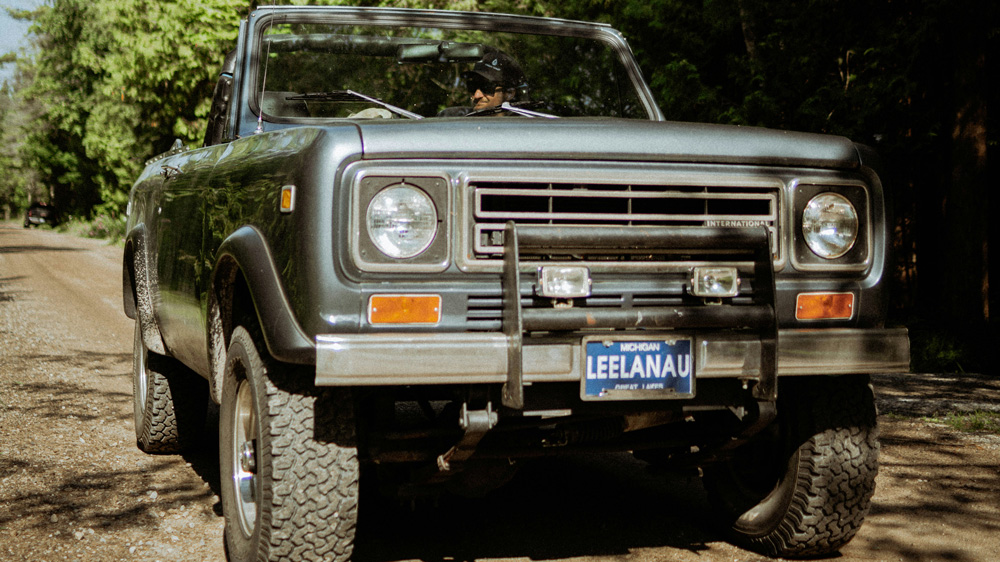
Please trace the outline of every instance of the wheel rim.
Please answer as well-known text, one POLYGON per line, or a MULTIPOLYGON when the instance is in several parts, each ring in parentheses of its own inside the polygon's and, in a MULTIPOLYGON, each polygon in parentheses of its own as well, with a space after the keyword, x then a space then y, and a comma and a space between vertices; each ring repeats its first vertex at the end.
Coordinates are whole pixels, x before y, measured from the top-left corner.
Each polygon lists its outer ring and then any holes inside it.
POLYGON ((140 324, 137 319, 135 326, 134 335, 134 366, 133 371, 134 393, 134 415, 137 428, 144 422, 145 414, 146 400, 148 388, 148 375, 147 366, 148 352, 143 342, 140 324))
POLYGON ((256 453, 257 435, 252 393, 248 382, 244 380, 239 383, 233 414, 233 436, 230 453, 233 470, 233 482, 238 516, 243 533, 248 537, 252 535, 256 524, 257 506, 257 470, 256 453))

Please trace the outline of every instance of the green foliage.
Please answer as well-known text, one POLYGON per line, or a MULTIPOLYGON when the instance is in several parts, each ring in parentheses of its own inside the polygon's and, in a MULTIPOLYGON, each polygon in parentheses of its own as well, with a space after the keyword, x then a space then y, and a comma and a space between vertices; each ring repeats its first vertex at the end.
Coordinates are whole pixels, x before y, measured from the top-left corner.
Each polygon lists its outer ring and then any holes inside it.
POLYGON ((30 117, 34 106, 7 83, 0 87, 0 170, 4 171, 0 176, 0 219, 10 218, 18 214, 34 200, 47 200, 38 191, 35 172, 24 164, 21 149, 24 145, 20 130, 30 117))
POLYGON ((951 413, 941 418, 932 418, 931 421, 942 423, 960 431, 972 433, 987 433, 1000 434, 1000 412, 986 411, 977 411, 968 413, 951 413))
POLYGON ((130 185, 145 159, 168 148, 176 137, 196 145, 204 135, 209 99, 223 54, 234 46, 239 19, 247 13, 247 3, 235 0, 119 0, 111 1, 55 0, 34 14, 32 30, 37 38, 34 80, 25 90, 26 96, 39 102, 41 109, 26 129, 26 139, 21 152, 30 167, 38 172, 40 182, 50 187, 55 202, 65 209, 87 215, 100 209, 122 211, 130 185))
MULTIPOLYGON (((492 11, 604 21, 614 24, 628 36, 668 119, 755 125, 839 134, 870 143, 882 138, 892 151, 902 142, 927 146, 940 131, 935 121, 914 122, 920 50, 916 47, 933 41, 940 0, 917 1, 920 12, 898 3, 857 0, 806 0, 790 2, 771 0, 505 0, 370 0, 361 2, 292 0, 292 4, 342 4, 492 11)), ((34 80, 24 94, 41 105, 34 121, 24 128, 21 166, 38 171, 38 183, 48 187, 57 203, 77 212, 92 213, 94 208, 120 209, 130 184, 145 159, 168 148, 176 137, 197 145, 203 136, 214 77, 225 52, 232 48, 239 20, 251 7, 244 0, 54 0, 31 15, 38 44, 34 62, 22 61, 22 67, 33 67, 34 80)))
POLYGON ((74 216, 66 218, 54 228, 60 232, 82 237, 107 240, 112 243, 122 241, 125 236, 126 217, 120 214, 99 212, 92 219, 88 219, 74 216))
POLYGON ((964 372, 963 363, 967 361, 969 354, 967 347, 956 337, 942 330, 930 330, 916 329, 911 331, 911 342, 912 368, 915 372, 938 373, 945 373, 964 372))
POLYGON ((121 216, 117 217, 107 214, 101 214, 91 221, 85 231, 86 237, 95 238, 108 239, 113 241, 122 240, 125 235, 125 227, 126 223, 125 218, 121 216))

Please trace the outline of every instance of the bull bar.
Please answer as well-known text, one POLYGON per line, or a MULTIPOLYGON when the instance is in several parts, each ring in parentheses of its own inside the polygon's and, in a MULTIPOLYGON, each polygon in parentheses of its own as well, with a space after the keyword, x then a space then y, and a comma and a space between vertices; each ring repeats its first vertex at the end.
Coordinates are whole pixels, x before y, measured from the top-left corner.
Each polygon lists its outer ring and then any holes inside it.
POLYGON ((775 286, 769 231, 765 228, 645 227, 582 227, 518 226, 509 221, 505 227, 503 275, 503 332, 507 339, 508 371, 502 394, 504 406, 515 409, 524 408, 523 336, 526 331, 571 331, 583 329, 627 329, 631 328, 684 329, 738 328, 754 331, 759 338, 759 374, 753 391, 755 399, 772 402, 776 399, 778 331, 774 304, 775 286), (553 252, 568 253, 581 249, 638 251, 654 253, 681 253, 711 250, 729 259, 735 254, 745 254, 753 261, 754 275, 753 305, 718 304, 710 306, 646 307, 639 309, 599 308, 523 309, 521 305, 520 262, 521 255, 545 255, 553 252))

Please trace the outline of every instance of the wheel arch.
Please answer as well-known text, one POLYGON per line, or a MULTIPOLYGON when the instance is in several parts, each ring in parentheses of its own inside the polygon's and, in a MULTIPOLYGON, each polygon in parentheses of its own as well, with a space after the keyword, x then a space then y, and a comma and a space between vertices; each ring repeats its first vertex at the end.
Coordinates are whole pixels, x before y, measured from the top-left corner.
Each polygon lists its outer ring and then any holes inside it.
POLYGON ((124 246, 122 269, 122 286, 123 310, 127 317, 131 319, 137 319, 137 310, 135 284, 135 267, 134 263, 135 255, 135 244, 133 240, 127 239, 124 246))
POLYGON ((211 278, 208 294, 208 333, 211 395, 216 402, 220 401, 227 349, 234 329, 241 324, 250 323, 258 329, 269 355, 278 361, 306 365, 315 364, 315 345, 299 324, 293 312, 282 281, 263 233, 250 225, 235 230, 220 246, 211 278))
POLYGON ((144 225, 138 224, 126 236, 123 255, 123 306, 125 314, 139 322, 142 332, 143 341, 149 350, 162 355, 168 355, 158 326, 156 322, 153 306, 152 287, 155 283, 155 267, 151 267, 146 245, 146 233, 144 225))

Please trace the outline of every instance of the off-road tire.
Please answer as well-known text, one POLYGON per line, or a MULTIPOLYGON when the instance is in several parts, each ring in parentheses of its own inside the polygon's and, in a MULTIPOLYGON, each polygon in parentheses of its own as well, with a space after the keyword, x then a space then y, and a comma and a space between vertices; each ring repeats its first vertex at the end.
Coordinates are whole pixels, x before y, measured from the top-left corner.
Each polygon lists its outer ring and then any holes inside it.
POLYGON ((877 416, 873 393, 867 376, 805 378, 783 381, 779 390, 778 421, 760 440, 743 446, 730 461, 705 468, 703 479, 710 501, 738 542, 768 555, 795 558, 817 557, 834 553, 850 541, 861 526, 869 510, 878 468, 877 416))
POLYGON ((240 326, 234 331, 227 355, 220 411, 220 462, 222 502, 225 519, 225 546, 230 561, 348 561, 352 555, 357 520, 359 476, 353 397, 348 389, 315 388, 309 371, 280 363, 261 353, 250 333, 240 326), (248 448, 253 452, 253 461, 245 465, 240 453, 248 448))
POLYGON ((137 320, 134 335, 133 364, 133 391, 134 421, 137 445, 143 451, 149 453, 178 453, 195 445, 204 434, 208 397, 208 382, 174 359, 148 351, 142 339, 141 329, 137 320))

